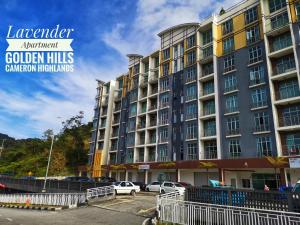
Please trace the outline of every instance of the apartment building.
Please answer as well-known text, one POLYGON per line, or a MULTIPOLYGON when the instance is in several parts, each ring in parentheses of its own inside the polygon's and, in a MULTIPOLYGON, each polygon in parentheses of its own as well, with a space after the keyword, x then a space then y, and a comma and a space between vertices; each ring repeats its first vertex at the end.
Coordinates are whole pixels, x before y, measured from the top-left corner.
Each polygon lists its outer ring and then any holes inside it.
POLYGON ((145 182, 168 180, 189 182, 194 185, 207 185, 207 177, 220 180, 225 183, 240 188, 261 188, 266 184, 274 188, 279 184, 293 184, 300 179, 299 157, 300 153, 300 102, 299 79, 300 37, 300 2, 291 0, 247 0, 200 22, 182 24, 166 29, 158 34, 161 41, 160 49, 147 56, 129 54, 128 72, 107 83, 98 80, 98 93, 96 97, 94 124, 91 141, 90 162, 93 177, 107 175, 115 177, 120 180, 129 180, 145 182))

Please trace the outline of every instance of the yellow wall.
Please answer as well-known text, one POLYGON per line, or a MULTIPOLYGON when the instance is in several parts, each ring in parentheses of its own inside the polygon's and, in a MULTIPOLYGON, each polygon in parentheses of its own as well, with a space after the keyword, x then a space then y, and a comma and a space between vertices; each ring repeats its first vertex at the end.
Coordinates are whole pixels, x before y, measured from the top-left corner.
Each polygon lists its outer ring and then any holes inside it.
POLYGON ((102 151, 100 150, 96 150, 94 157, 93 169, 92 176, 93 177, 100 177, 101 175, 101 168, 102 162, 101 164, 102 156, 102 151))
POLYGON ((290 9, 291 17, 293 23, 297 22, 298 19, 297 18, 296 12, 295 5, 296 2, 300 2, 299 1, 291 0, 289 0, 290 5, 290 9))
POLYGON ((233 18, 234 38, 235 50, 242 49, 240 48, 246 47, 246 33, 244 29, 245 25, 244 13, 238 15, 233 18))

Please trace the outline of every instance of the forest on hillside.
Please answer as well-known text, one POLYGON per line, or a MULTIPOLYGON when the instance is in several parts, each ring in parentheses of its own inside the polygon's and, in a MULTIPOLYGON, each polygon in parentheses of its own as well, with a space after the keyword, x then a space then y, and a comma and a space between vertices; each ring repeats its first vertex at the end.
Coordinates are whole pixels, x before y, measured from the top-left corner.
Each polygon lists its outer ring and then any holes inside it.
MULTIPOLYGON (((82 110, 79 114, 67 120, 62 123, 63 129, 56 135, 55 135, 51 162, 49 170, 49 176, 72 175, 76 174, 78 166, 87 165, 89 146, 90 132, 92 127, 92 123, 85 124, 81 123, 84 116, 82 110)), ((52 130, 49 129, 44 132, 43 138, 35 138, 21 139, 17 140, 4 134, 0 134, 0 147, 3 139, 6 139, 4 143, 4 148, 0 160, 0 174, 9 174, 17 177, 26 176, 30 173, 34 176, 44 176, 45 174, 50 147, 53 134, 52 130)))

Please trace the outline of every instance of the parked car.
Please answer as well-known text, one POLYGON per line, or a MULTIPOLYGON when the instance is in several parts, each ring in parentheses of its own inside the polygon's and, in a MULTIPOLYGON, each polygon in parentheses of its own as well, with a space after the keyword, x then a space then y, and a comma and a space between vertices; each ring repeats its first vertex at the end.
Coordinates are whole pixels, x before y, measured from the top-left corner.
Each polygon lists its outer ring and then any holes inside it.
POLYGON ((177 182, 179 183, 185 187, 191 187, 193 186, 189 183, 185 182, 177 182))
POLYGON ((136 185, 135 186, 132 182, 126 181, 119 181, 121 182, 117 182, 113 183, 116 195, 117 194, 128 194, 135 195, 136 192, 140 192, 140 187, 136 185))
POLYGON ((93 180, 87 177, 73 176, 69 176, 71 177, 67 177, 63 180, 65 181, 80 182, 94 182, 93 180))
POLYGON ((139 186, 140 188, 140 190, 145 191, 146 189, 146 184, 142 182, 132 182, 133 184, 139 186))
POLYGON ((179 192, 180 194, 184 194, 185 190, 185 188, 182 184, 175 182, 170 182, 167 181, 163 182, 160 188, 160 193, 162 194, 172 192, 179 192))
POLYGON ((157 181, 154 181, 152 182, 146 186, 146 191, 148 191, 159 192, 160 190, 161 183, 157 181))
POLYGON ((300 193, 300 180, 298 181, 297 182, 292 191, 292 192, 296 193, 300 193))

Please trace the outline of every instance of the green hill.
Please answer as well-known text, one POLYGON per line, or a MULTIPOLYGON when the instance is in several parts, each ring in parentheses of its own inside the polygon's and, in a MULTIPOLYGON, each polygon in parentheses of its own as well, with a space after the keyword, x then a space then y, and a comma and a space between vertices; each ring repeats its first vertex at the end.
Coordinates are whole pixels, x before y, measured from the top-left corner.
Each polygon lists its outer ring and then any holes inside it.
MULTIPOLYGON (((78 166, 85 165, 87 164, 87 154, 89 150, 89 146, 90 132, 92 127, 92 123, 84 124, 80 123, 83 117, 83 112, 80 112, 80 114, 71 118, 63 123, 63 128, 59 134, 55 136, 51 163, 49 171, 49 176, 70 175, 76 174, 78 166)), ((44 176, 45 174, 48 156, 51 143, 52 130, 47 130, 44 134, 44 138, 32 138, 16 140, 4 134, 0 134, 0 146, 2 142, 2 139, 6 139, 3 152, 0 161, 0 173, 7 173, 15 175, 16 177, 25 176, 30 172, 35 176, 44 176)))

